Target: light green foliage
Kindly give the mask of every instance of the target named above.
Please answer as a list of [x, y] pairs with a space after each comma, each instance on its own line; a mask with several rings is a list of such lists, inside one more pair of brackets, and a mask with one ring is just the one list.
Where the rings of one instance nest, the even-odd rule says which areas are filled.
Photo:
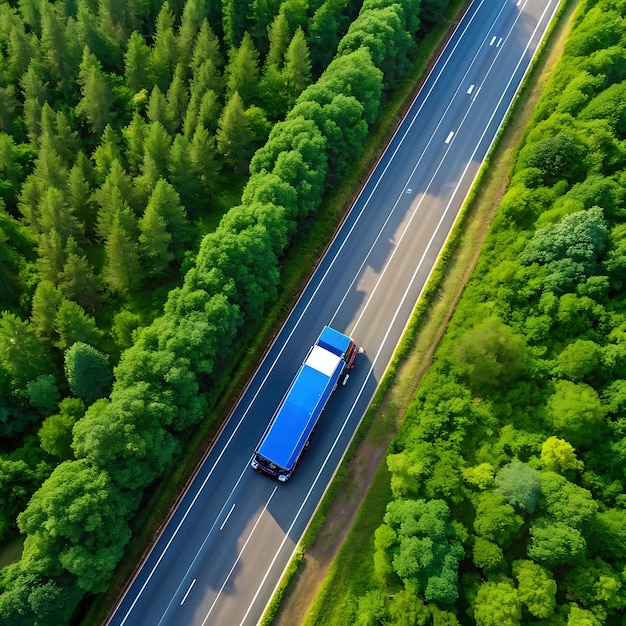
[[585, 554], [586, 542], [580, 531], [561, 521], [552, 522], [541, 518], [532, 524], [530, 530], [531, 538], [527, 551], [528, 556], [548, 568], [564, 564], [573, 564], [582, 560]]
[[309, 51], [304, 33], [302, 29], [298, 28], [290, 42], [285, 55], [285, 60], [283, 74], [287, 91], [287, 102], [289, 107], [293, 106], [299, 96], [311, 81], [311, 67]]
[[479, 587], [474, 604], [474, 618], [477, 626], [517, 626], [521, 624], [522, 610], [521, 603], [518, 592], [510, 580], [506, 578], [499, 582], [485, 582]]
[[129, 37], [124, 58], [124, 66], [125, 64], [124, 76], [126, 85], [132, 92], [137, 93], [143, 89], [147, 90], [150, 86], [150, 50], [141, 34], [135, 31]]
[[140, 266], [138, 246], [134, 239], [134, 234], [124, 225], [124, 221], [134, 222], [130, 213], [117, 211], [114, 215], [105, 243], [106, 258], [102, 273], [102, 278], [111, 291], [124, 295], [135, 290], [141, 285], [143, 278]]
[[587, 522], [597, 512], [598, 504], [593, 499], [589, 491], [572, 483], [565, 478], [553, 472], [542, 472], [541, 477], [542, 496], [541, 501], [541, 508], [551, 517], [556, 520], [567, 524], [580, 530], [584, 530]]
[[556, 434], [561, 436], [575, 447], [585, 447], [600, 437], [605, 411], [596, 391], [588, 385], [574, 383], [567, 380], [557, 380], [554, 384], [554, 394], [549, 398], [546, 409], [550, 423]]
[[103, 71], [100, 63], [96, 57], [85, 47], [79, 73], [78, 80], [81, 87], [81, 93], [82, 97], [76, 109], [78, 114], [84, 117], [95, 134], [102, 132], [112, 116], [111, 108], [113, 100], [112, 92], [107, 78]]
[[555, 375], [566, 378], [573, 382], [581, 382], [597, 373], [601, 365], [602, 357], [602, 348], [596, 343], [590, 340], [578, 339], [570, 344], [558, 355], [557, 364], [554, 371]]
[[74, 302], [64, 298], [61, 302], [55, 317], [53, 326], [58, 338], [54, 343], [59, 349], [64, 350], [72, 345], [76, 342], [83, 342], [93, 344], [97, 344], [100, 338], [101, 334], [96, 325], [95, 319], [84, 311], [84, 309]]
[[62, 294], [51, 281], [42, 280], [37, 286], [33, 295], [32, 304], [31, 322], [38, 335], [43, 338], [50, 340], [54, 334], [54, 321], [63, 298]]
[[[99, 291], [101, 287], [92, 267], [87, 258], [77, 246], [70, 246], [69, 241], [66, 247], [67, 255], [63, 269], [59, 276], [58, 288], [65, 298], [74, 301], [88, 311], [94, 313], [100, 303]], [[33, 303], [33, 314], [34, 312], [34, 301]]]
[[523, 519], [505, 499], [503, 495], [493, 492], [487, 492], [479, 495], [474, 522], [474, 529], [478, 535], [503, 547], [508, 547], [514, 537], [522, 527]]
[[70, 460], [73, 456], [73, 451], [71, 445], [73, 436], [72, 429], [74, 425], [85, 413], [85, 407], [83, 401], [78, 398], [64, 398], [59, 404], [59, 413], [50, 416], [45, 419], [38, 433], [41, 443], [41, 448], [45, 451], [61, 460]]
[[257, 94], [259, 75], [259, 58], [252, 39], [248, 33], [245, 33], [239, 47], [231, 51], [229, 63], [226, 69], [227, 81], [227, 95], [232, 98], [235, 93], [238, 93], [246, 107], [251, 105]]
[[0, 363], [10, 376], [14, 390], [18, 392], [22, 390], [29, 381], [42, 374], [49, 373], [50, 364], [33, 326], [11, 313], [4, 311], [0, 316]]
[[570, 610], [567, 621], [567, 626], [601, 626], [602, 621], [595, 616], [592, 612], [581, 608], [575, 604], [572, 604]]
[[517, 560], [512, 565], [512, 574], [517, 581], [519, 598], [524, 605], [533, 616], [542, 619], [551, 617], [556, 606], [556, 596], [557, 586], [551, 574], [539, 565], [531, 561], [525, 560]]
[[477, 537], [473, 547], [473, 562], [478, 568], [482, 569], [486, 572], [502, 570], [504, 563], [503, 549], [496, 544], [482, 537]]
[[543, 443], [541, 453], [541, 460], [544, 468], [553, 472], [558, 472], [562, 473], [570, 471], [579, 471], [583, 469], [584, 463], [577, 458], [574, 448], [565, 440], [552, 436]]
[[496, 476], [496, 480], [497, 490], [509, 504], [518, 509], [532, 514], [536, 507], [541, 490], [541, 486], [539, 473], [528, 465], [519, 461], [513, 461], [500, 469]]
[[462, 468], [462, 475], [465, 482], [481, 490], [487, 489], [493, 486], [494, 482], [494, 467], [489, 463], [482, 463], [474, 467]]

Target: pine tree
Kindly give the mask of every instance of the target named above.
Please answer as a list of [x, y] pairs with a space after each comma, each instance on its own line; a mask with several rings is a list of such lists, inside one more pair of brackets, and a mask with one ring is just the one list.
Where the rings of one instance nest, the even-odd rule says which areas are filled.
[[186, 86], [185, 71], [183, 66], [179, 63], [176, 67], [173, 78], [167, 93], [167, 104], [168, 118], [172, 124], [170, 132], [172, 135], [180, 129], [184, 121], [185, 114], [189, 100], [189, 94]]
[[235, 91], [224, 108], [218, 124], [218, 128], [216, 136], [218, 152], [223, 156], [225, 161], [239, 173], [244, 172], [252, 153], [252, 134], [246, 116], [243, 102], [237, 91]]
[[207, 3], [203, 0], [187, 0], [185, 4], [177, 39], [179, 58], [179, 63], [186, 67], [188, 66], [192, 58], [195, 41], [202, 24], [206, 21], [207, 11]]
[[[210, 197], [220, 170], [220, 164], [218, 160], [215, 145], [215, 140], [204, 127], [198, 126], [194, 134], [191, 146], [191, 158], [197, 179], [201, 184], [207, 195], [210, 199]], [[200, 206], [204, 199], [200, 198]]]
[[40, 62], [37, 60], [32, 60], [29, 65], [27, 70], [20, 80], [20, 84], [24, 100], [24, 121], [28, 135], [31, 141], [35, 141], [39, 137], [40, 131], [41, 108], [43, 104], [48, 98], [48, 93], [47, 84], [41, 76], [43, 72]]
[[197, 73], [201, 65], [208, 60], [212, 62], [215, 68], [220, 68], [223, 64], [223, 59], [221, 54], [219, 41], [211, 28], [208, 20], [204, 19], [201, 24], [199, 31], [195, 40], [192, 57], [190, 65], [194, 77]]
[[199, 202], [202, 195], [202, 185], [196, 173], [192, 158], [190, 143], [184, 135], [177, 135], [174, 140], [171, 148], [168, 166], [168, 177], [180, 197], [182, 205], [187, 208], [188, 211], [192, 213], [199, 207]]
[[124, 77], [126, 86], [135, 94], [144, 89], [148, 90], [152, 83], [150, 62], [151, 60], [151, 52], [142, 35], [137, 32], [133, 32], [128, 40], [127, 48], [124, 57]]
[[124, 295], [137, 289], [143, 280], [139, 258], [138, 246], [133, 235], [124, 227], [122, 216], [118, 213], [114, 218], [105, 241], [105, 262], [102, 272], [102, 278], [111, 291]]
[[68, 299], [76, 302], [87, 311], [95, 312], [100, 302], [99, 292], [100, 286], [94, 271], [84, 253], [71, 237], [66, 244], [66, 260], [62, 271], [59, 276], [58, 286], [63, 295]]
[[287, 19], [284, 13], [280, 12], [274, 19], [268, 28], [269, 42], [269, 51], [265, 61], [265, 68], [271, 66], [282, 69], [284, 60], [284, 56], [288, 46], [291, 36]]
[[224, 42], [229, 47], [238, 47], [244, 33], [248, 1], [246, 0], [222, 0], [222, 24], [224, 32]]
[[172, 78], [175, 66], [178, 61], [178, 54], [174, 29], [175, 18], [167, 0], [162, 6], [157, 19], [156, 30], [152, 52], [152, 65], [154, 72], [154, 79], [162, 92], [166, 92], [168, 88]]
[[81, 87], [81, 98], [76, 108], [77, 114], [86, 120], [93, 132], [100, 134], [112, 116], [112, 108], [113, 100], [112, 91], [107, 78], [103, 71], [100, 63], [86, 46], [83, 52], [83, 58], [80, 65], [78, 80]]
[[298, 97], [311, 82], [311, 66], [309, 52], [304, 33], [301, 28], [298, 28], [291, 41], [285, 55], [285, 63], [283, 71], [287, 93], [287, 103], [288, 109], [292, 107]]
[[259, 75], [259, 58], [252, 39], [248, 33], [245, 33], [238, 49], [231, 49], [230, 59], [226, 73], [228, 77], [227, 84], [227, 94], [232, 98], [233, 94], [237, 92], [245, 105], [249, 106], [254, 100], [258, 91]]
[[144, 119], [139, 113], [135, 111], [132, 119], [129, 125], [122, 129], [122, 133], [124, 137], [126, 145], [125, 155], [127, 163], [129, 164], [129, 170], [134, 174], [138, 173], [143, 159], [144, 149], [144, 141], [146, 129], [146, 124]]
[[152, 90], [149, 101], [147, 111], [147, 117], [152, 122], [159, 122], [169, 133], [173, 134], [174, 130], [174, 121], [170, 116], [167, 99], [159, 87], [155, 85]]
[[95, 165], [95, 171], [99, 179], [102, 180], [107, 176], [114, 162], [121, 162], [122, 156], [121, 145], [121, 139], [118, 133], [107, 123], [101, 138], [100, 142], [93, 154], [93, 158]]

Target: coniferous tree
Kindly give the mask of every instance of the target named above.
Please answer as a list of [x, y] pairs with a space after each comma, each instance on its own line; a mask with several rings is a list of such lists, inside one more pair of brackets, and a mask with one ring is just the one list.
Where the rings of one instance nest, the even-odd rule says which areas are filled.
[[199, 31], [195, 40], [192, 56], [190, 63], [190, 67], [194, 76], [197, 74], [200, 67], [206, 60], [211, 61], [216, 68], [222, 67], [223, 61], [220, 49], [220, 43], [213, 31], [208, 20], [205, 18], [202, 22]]
[[170, 121], [170, 135], [176, 133], [182, 126], [189, 100], [189, 96], [186, 84], [185, 73], [184, 67], [179, 63], [176, 67], [172, 81], [166, 95], [167, 105], [167, 117]]
[[[194, 134], [191, 144], [191, 149], [190, 154], [196, 176], [209, 198], [210, 197], [220, 170], [220, 165], [218, 158], [214, 137], [202, 126], [198, 126]], [[199, 201], [200, 206], [202, 206], [204, 199], [200, 196]]]
[[136, 31], [131, 34], [127, 44], [126, 52], [124, 56], [124, 77], [126, 86], [134, 93], [137, 93], [144, 89], [148, 90], [152, 83], [151, 78], [151, 52], [142, 35]]
[[119, 212], [114, 217], [105, 241], [105, 262], [102, 272], [102, 279], [112, 292], [124, 295], [139, 288], [143, 278], [139, 260], [139, 252], [134, 233], [130, 231], [124, 224], [124, 219]]
[[236, 91], [245, 105], [248, 106], [253, 102], [258, 90], [259, 72], [259, 58], [252, 39], [248, 33], [245, 33], [240, 46], [236, 49], [231, 49], [230, 60], [226, 72], [228, 77], [227, 84], [227, 93], [231, 99]]
[[157, 19], [156, 29], [152, 51], [152, 61], [151, 65], [154, 72], [154, 79], [162, 92], [166, 92], [170, 84], [177, 61], [178, 54], [174, 29], [175, 17], [167, 1], [163, 3]]
[[91, 313], [95, 312], [100, 302], [99, 292], [100, 286], [94, 271], [86, 256], [71, 237], [66, 246], [66, 260], [62, 271], [59, 276], [58, 288], [66, 298], [74, 301]]
[[150, 122], [158, 122], [170, 133], [174, 133], [174, 121], [170, 116], [170, 112], [167, 100], [165, 96], [159, 87], [155, 85], [152, 90], [149, 101], [146, 113]]
[[292, 107], [295, 103], [298, 97], [311, 82], [311, 66], [309, 52], [304, 33], [301, 28], [298, 28], [291, 41], [285, 55], [285, 62], [283, 72], [287, 94], [287, 107]]
[[248, 0], [222, 0], [222, 24], [224, 35], [224, 43], [229, 47], [238, 47], [241, 43], [245, 28], [245, 23], [247, 12]]
[[282, 70], [284, 60], [284, 56], [291, 38], [291, 34], [289, 30], [289, 25], [286, 15], [281, 11], [274, 19], [268, 28], [269, 44], [269, 50], [265, 62], [265, 67], [272, 66]]
[[238, 172], [242, 174], [251, 156], [251, 148], [252, 134], [245, 113], [244, 103], [236, 90], [225, 106], [219, 121], [216, 137], [218, 150], [226, 162]]
[[208, 9], [207, 4], [204, 0], [186, 0], [178, 33], [177, 44], [179, 56], [179, 63], [186, 67], [190, 64], [193, 55], [194, 45], [199, 31], [206, 18]]
[[45, 280], [40, 281], [36, 288], [32, 298], [30, 322], [38, 336], [47, 341], [51, 341], [54, 335], [54, 321], [63, 297], [62, 294], [52, 281]]
[[198, 176], [193, 162], [191, 150], [191, 142], [183, 135], [177, 135], [174, 140], [170, 152], [168, 167], [168, 178], [172, 185], [179, 195], [183, 206], [192, 213], [198, 208], [202, 195], [203, 188]]
[[81, 98], [76, 108], [77, 114], [85, 119], [93, 132], [100, 134], [112, 117], [113, 94], [108, 79], [102, 70], [101, 64], [95, 56], [85, 46], [79, 70], [78, 81], [81, 87]]
[[101, 137], [99, 145], [95, 150], [92, 157], [95, 165], [94, 169], [100, 181], [105, 179], [114, 163], [120, 163], [122, 159], [121, 139], [118, 133], [108, 123]]
[[143, 159], [144, 151], [144, 143], [146, 128], [146, 124], [144, 119], [138, 112], [134, 112], [132, 119], [129, 125], [122, 129], [122, 133], [124, 137], [126, 146], [125, 153], [126, 161], [129, 165], [129, 169], [134, 175], [138, 173]]
[[24, 99], [24, 123], [29, 137], [31, 141], [35, 141], [39, 137], [40, 131], [41, 107], [48, 97], [48, 84], [44, 79], [41, 64], [38, 59], [32, 59], [26, 72], [19, 81]]

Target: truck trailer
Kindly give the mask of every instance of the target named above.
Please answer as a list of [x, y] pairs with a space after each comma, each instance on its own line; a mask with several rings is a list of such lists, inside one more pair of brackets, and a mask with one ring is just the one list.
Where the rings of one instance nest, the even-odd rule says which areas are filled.
[[251, 463], [252, 468], [285, 483], [291, 476], [300, 457], [308, 445], [310, 437], [330, 396], [337, 386], [342, 375], [344, 385], [349, 375], [347, 371], [353, 368], [356, 355], [360, 351], [351, 338], [325, 325], [317, 340], [311, 348], [275, 412], [264, 434], [256, 448]]

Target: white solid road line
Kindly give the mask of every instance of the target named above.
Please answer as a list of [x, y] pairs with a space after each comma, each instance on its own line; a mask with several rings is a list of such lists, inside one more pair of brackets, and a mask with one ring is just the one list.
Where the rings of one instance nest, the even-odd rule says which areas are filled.
[[180, 603], [181, 607], [183, 605], [188, 596], [191, 591], [191, 590], [195, 584], [197, 579], [195, 578], [194, 578], [191, 583], [191, 584], [188, 589]]

